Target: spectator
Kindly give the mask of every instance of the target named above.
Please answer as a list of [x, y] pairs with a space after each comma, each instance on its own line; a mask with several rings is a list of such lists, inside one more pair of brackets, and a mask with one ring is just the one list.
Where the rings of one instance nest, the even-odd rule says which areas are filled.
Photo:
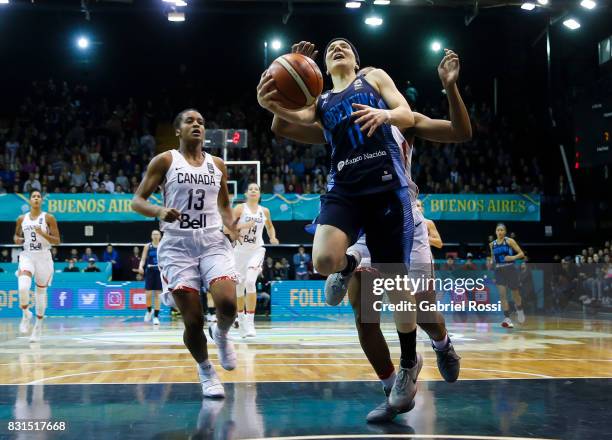
[[3, 248], [0, 253], [0, 262], [5, 263], [10, 263], [12, 259], [11, 260], [10, 250], [7, 248]]
[[31, 172], [28, 179], [24, 184], [23, 188], [23, 192], [28, 193], [29, 193], [33, 190], [36, 190], [41, 191], [42, 187], [40, 182], [35, 174], [36, 173]]
[[6, 188], [4, 187], [4, 183], [3, 179], [0, 178], [0, 194], [6, 194], [7, 192]]
[[76, 261], [74, 258], [70, 258], [68, 261], [68, 265], [64, 267], [63, 272], [80, 272], [78, 267], [75, 266]]
[[90, 258], [88, 261], [88, 266], [82, 271], [85, 272], [101, 272], [100, 268], [96, 266], [96, 261], [94, 258]]
[[464, 270], [476, 270], [478, 269], [477, 265], [473, 262], [473, 254], [471, 253], [467, 253], [466, 260], [462, 268]]
[[65, 260], [65, 262], [69, 262], [71, 260], [69, 259], [74, 259], [75, 261], [79, 261], [80, 259], [78, 255], [78, 251], [76, 248], [72, 248], [69, 255]]
[[264, 285], [265, 290], [270, 294], [270, 288], [271, 282], [275, 280], [275, 266], [273, 258], [268, 256], [264, 264], [262, 269], [262, 273]]
[[141, 258], [141, 252], [138, 246], [134, 246], [133, 251], [128, 260], [128, 266], [130, 270], [131, 279], [139, 281], [143, 281], [143, 276], [139, 270]]
[[53, 262], [59, 262], [59, 256], [57, 247], [52, 247], [51, 250], [51, 254]]
[[119, 168], [118, 172], [117, 177], [115, 181], [117, 187], [120, 186], [124, 189], [129, 188], [129, 181], [127, 177], [125, 175], [123, 170]]
[[15, 164], [15, 161], [18, 149], [19, 149], [20, 145], [15, 136], [12, 137], [12, 138], [5, 143], [6, 151], [8, 154], [8, 161], [11, 166]]
[[111, 262], [112, 266], [113, 275], [113, 279], [116, 279], [119, 275], [118, 271], [120, 268], [119, 254], [113, 247], [111, 244], [108, 244], [104, 252], [103, 251], [103, 255], [102, 262]]
[[87, 177], [79, 165], [76, 165], [73, 173], [72, 174], [70, 179], [70, 183], [71, 187], [74, 187], [78, 189], [82, 188], [85, 184], [87, 180]]
[[110, 175], [105, 173], [103, 183], [105, 190], [109, 193], [114, 193], [115, 191], [115, 186], [114, 182], [110, 179]]
[[448, 256], [446, 260], [445, 264], [442, 265], [441, 270], [446, 271], [452, 271], [456, 270], [455, 260], [453, 256]]
[[309, 280], [309, 275], [308, 266], [311, 261], [311, 256], [305, 252], [305, 248], [301, 245], [298, 249], [298, 253], [294, 254], [293, 258], [293, 262], [295, 273], [295, 280]]
[[88, 246], [85, 250], [85, 252], [82, 256], [81, 261], [86, 262], [91, 261], [89, 260], [93, 258], [96, 262], [99, 260], [97, 256], [93, 253], [91, 248], [89, 247]]
[[285, 187], [283, 183], [281, 181], [280, 177], [276, 176], [275, 176], [274, 180], [273, 191], [275, 194], [284, 194], [285, 192]]
[[287, 280], [288, 278], [288, 274], [286, 269], [280, 261], [277, 261], [274, 266], [274, 280]]
[[409, 79], [407, 82], [406, 80], [406, 87], [405, 92], [406, 98], [411, 107], [415, 107], [418, 97], [418, 92]]

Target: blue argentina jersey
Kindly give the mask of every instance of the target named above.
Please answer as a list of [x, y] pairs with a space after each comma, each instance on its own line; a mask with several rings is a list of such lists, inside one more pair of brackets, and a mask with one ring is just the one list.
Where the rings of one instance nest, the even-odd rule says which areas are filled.
[[512, 248], [508, 243], [505, 237], [503, 241], [500, 245], [495, 239], [492, 243], [492, 247], [494, 262], [497, 267], [511, 265], [513, 265], [513, 262], [508, 262], [504, 261], [504, 256], [511, 256], [515, 254]]
[[147, 257], [146, 261], [147, 267], [157, 267], [158, 265], [157, 247], [154, 247], [152, 243], [149, 243]]
[[367, 132], [361, 132], [360, 127], [350, 118], [354, 110], [351, 104], [356, 103], [382, 109], [388, 108], [378, 91], [362, 77], [358, 77], [343, 91], [336, 93], [328, 91], [321, 95], [317, 103], [317, 115], [322, 125], [327, 143], [331, 146], [331, 166], [328, 187], [328, 192], [335, 192], [346, 195], [361, 195], [382, 192], [408, 186], [401, 147], [394, 138], [389, 124], [384, 124], [378, 128], [371, 137], [367, 138]]

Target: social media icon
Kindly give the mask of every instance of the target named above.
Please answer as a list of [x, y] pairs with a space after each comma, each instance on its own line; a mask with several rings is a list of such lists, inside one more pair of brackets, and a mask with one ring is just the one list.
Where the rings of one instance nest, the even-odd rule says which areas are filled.
[[107, 288], [104, 292], [104, 305], [105, 309], [125, 309], [124, 297], [125, 299], [124, 289]]
[[67, 309], [72, 308], [73, 296], [73, 289], [57, 289], [52, 289], [50, 293], [52, 298], [51, 303], [52, 308], [61, 309]]
[[135, 309], [146, 309], [146, 294], [144, 289], [130, 289], [130, 308]]
[[78, 304], [79, 308], [84, 309], [99, 309], [98, 299], [99, 291], [96, 289], [78, 289], [77, 293], [78, 295]]

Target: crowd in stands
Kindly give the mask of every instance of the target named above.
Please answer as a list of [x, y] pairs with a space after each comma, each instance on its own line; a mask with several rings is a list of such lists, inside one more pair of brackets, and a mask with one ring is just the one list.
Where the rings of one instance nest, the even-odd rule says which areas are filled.
[[[8, 192], [19, 193], [37, 189], [45, 193], [134, 193], [149, 161], [159, 149], [154, 136], [160, 121], [168, 124], [176, 110], [167, 101], [156, 105], [153, 100], [138, 101], [129, 97], [120, 102], [114, 102], [91, 91], [86, 84], [75, 85], [50, 79], [45, 81], [34, 81], [26, 92], [24, 101], [6, 127], [0, 129], [0, 194]], [[474, 137], [468, 143], [438, 145], [417, 139], [413, 156], [412, 175], [423, 193], [542, 193], [544, 189], [543, 173], [535, 154], [528, 158], [517, 152], [516, 144], [520, 141], [505, 118], [495, 116], [489, 104], [474, 101], [469, 86], [462, 91], [472, 119]], [[325, 145], [303, 145], [274, 135], [270, 130], [270, 115], [258, 107], [254, 97], [245, 103], [229, 105], [217, 104], [211, 100], [201, 105], [208, 128], [247, 128], [249, 132], [249, 148], [229, 151], [229, 160], [261, 160], [261, 188], [263, 193], [325, 193], [329, 168], [329, 152]], [[230, 179], [239, 181], [239, 193], [255, 178], [254, 167], [244, 166], [240, 168], [230, 167]], [[447, 118], [446, 100], [442, 97], [439, 105], [414, 105], [418, 110], [434, 118]], [[562, 195], [569, 191], [561, 175], [551, 190]]]

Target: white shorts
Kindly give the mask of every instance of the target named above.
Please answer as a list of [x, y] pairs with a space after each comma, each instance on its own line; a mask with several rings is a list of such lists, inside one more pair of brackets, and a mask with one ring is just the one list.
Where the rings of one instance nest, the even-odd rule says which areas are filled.
[[247, 272], [250, 268], [256, 270], [258, 275], [261, 272], [266, 250], [263, 246], [249, 249], [239, 245], [234, 248], [234, 254], [237, 273], [240, 275], [240, 281], [241, 283], [245, 282], [247, 276]]
[[25, 251], [19, 254], [19, 263], [17, 275], [18, 275], [19, 271], [27, 271], [31, 273], [37, 286], [44, 287], [50, 286], [52, 281], [54, 270], [53, 260], [50, 251], [32, 252]]
[[158, 247], [158, 261], [162, 282], [162, 300], [167, 306], [176, 307], [172, 295], [172, 290], [179, 289], [199, 293], [203, 286], [206, 291], [215, 282], [225, 278], [238, 283], [239, 277], [236, 271], [231, 243], [219, 229], [211, 230], [166, 231]]
[[[428, 228], [425, 219], [420, 211], [419, 212], [413, 203], [414, 229], [414, 233], [411, 253], [410, 256], [410, 276], [417, 277], [423, 276], [428, 277], [433, 277], [433, 258], [429, 242]], [[357, 269], [367, 269], [371, 267], [371, 255], [366, 243], [366, 235], [364, 234], [359, 238], [357, 242], [348, 249], [346, 253], [356, 252], [360, 254], [361, 258], [361, 262]]]

